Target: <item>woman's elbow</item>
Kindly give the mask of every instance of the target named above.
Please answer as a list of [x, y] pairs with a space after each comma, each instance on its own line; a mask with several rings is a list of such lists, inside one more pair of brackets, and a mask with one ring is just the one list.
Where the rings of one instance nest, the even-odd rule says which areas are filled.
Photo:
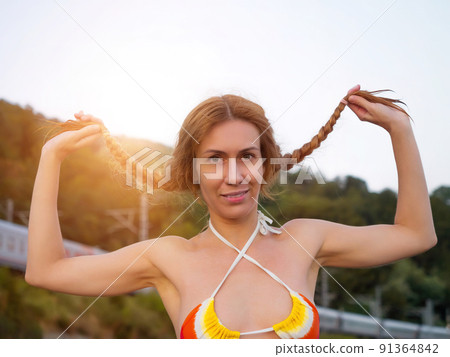
[[432, 234], [430, 234], [430, 235], [423, 239], [424, 244], [423, 245], [423, 252], [425, 252], [429, 250], [434, 247], [438, 243], [438, 239], [436, 234], [434, 233]]
[[25, 280], [29, 285], [36, 286], [37, 284], [35, 276], [30, 273], [29, 269], [26, 269], [25, 274]]
[[45, 285], [44, 281], [43, 276], [42, 274], [36, 274], [34, 271], [33, 273], [29, 270], [31, 269], [26, 269], [25, 274], [25, 280], [28, 284], [32, 286], [41, 288], [45, 288]]

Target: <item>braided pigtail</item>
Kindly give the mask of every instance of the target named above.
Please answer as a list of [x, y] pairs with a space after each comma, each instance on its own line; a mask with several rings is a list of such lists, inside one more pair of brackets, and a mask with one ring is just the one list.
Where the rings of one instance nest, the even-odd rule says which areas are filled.
[[[319, 147], [322, 141], [324, 141], [331, 132], [333, 128], [340, 116], [343, 109], [344, 111], [349, 95], [346, 95], [336, 108], [330, 118], [325, 125], [321, 127], [318, 134], [313, 137], [310, 142], [306, 143], [302, 147], [284, 155], [283, 158], [294, 158], [297, 163], [303, 161], [305, 157], [311, 154], [315, 149]], [[357, 95], [372, 103], [380, 103], [398, 110], [409, 116], [406, 111], [395, 103], [400, 103], [406, 105], [402, 101], [395, 99], [380, 97], [373, 95], [386, 91], [392, 91], [390, 90], [367, 91], [361, 90], [350, 95], [356, 95]], [[292, 168], [295, 164], [286, 165], [288, 170]]]
[[103, 134], [105, 141], [106, 146], [108, 150], [115, 160], [119, 166], [120, 169], [124, 171], [126, 170], [126, 163], [130, 156], [124, 149], [120, 143], [114, 138], [110, 135], [109, 131], [105, 128], [103, 132]]
[[[130, 157], [129, 153], [124, 149], [117, 139], [111, 136], [109, 132], [105, 126], [93, 121], [82, 121], [69, 120], [65, 122], [59, 122], [48, 120], [44, 120], [48, 124], [42, 128], [48, 128], [47, 137], [47, 141], [64, 132], [78, 130], [89, 125], [101, 125], [102, 131], [106, 146], [114, 161], [112, 169], [121, 174], [125, 173], [127, 168], [127, 161]], [[146, 184], [147, 178], [147, 171], [143, 169], [142, 176], [142, 182]], [[162, 176], [159, 171], [155, 171], [153, 174], [157, 182]], [[136, 176], [136, 165], [132, 165], [132, 171], [133, 183]]]

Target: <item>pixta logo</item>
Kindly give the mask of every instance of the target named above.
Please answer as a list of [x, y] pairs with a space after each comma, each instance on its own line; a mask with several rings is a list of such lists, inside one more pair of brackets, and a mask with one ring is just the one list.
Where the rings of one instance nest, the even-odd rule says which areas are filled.
[[[262, 170], [266, 158], [259, 158], [253, 161], [248, 160], [242, 161], [241, 169], [244, 173], [238, 173], [238, 163], [236, 158], [228, 158], [228, 163], [225, 168], [223, 160], [214, 162], [207, 158], [193, 158], [193, 184], [200, 184], [201, 178], [219, 180], [226, 176], [229, 184], [247, 184], [252, 180], [260, 184], [267, 184], [262, 174]], [[269, 158], [269, 165], [276, 165], [280, 167], [279, 180], [279, 184], [284, 185], [288, 184], [288, 169], [293, 165], [299, 170], [293, 173], [296, 177], [295, 184], [302, 184], [306, 181], [315, 181], [319, 184], [325, 184], [325, 181], [314, 159], [312, 158], [305, 158], [299, 165], [295, 159], [291, 158]], [[206, 170], [202, 172], [202, 165]]]
[[[158, 151], [148, 148], [144, 148], [129, 158], [126, 162], [126, 185], [132, 187], [135, 185], [138, 190], [144, 191], [149, 194], [153, 194], [154, 188], [154, 179], [156, 171], [161, 172], [166, 162], [171, 159], [171, 155], [165, 155]], [[165, 167], [165, 172], [157, 176], [161, 176], [157, 183], [157, 188], [160, 188], [171, 179], [171, 175], [170, 164]], [[134, 171], [136, 175], [132, 175]]]

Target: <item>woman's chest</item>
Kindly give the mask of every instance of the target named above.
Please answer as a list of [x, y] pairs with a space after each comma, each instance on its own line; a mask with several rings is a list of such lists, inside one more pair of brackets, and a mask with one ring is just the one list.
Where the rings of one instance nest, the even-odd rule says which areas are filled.
[[209, 298], [214, 297], [214, 311], [222, 323], [230, 329], [238, 331], [256, 330], [269, 327], [283, 320], [290, 314], [292, 307], [292, 299], [289, 289], [300, 293], [313, 301], [315, 281], [311, 281], [311, 268], [313, 259], [307, 254], [303, 255], [293, 251], [291, 246], [278, 243], [275, 247], [270, 245], [264, 246], [260, 245], [254, 249], [248, 251], [248, 256], [244, 256], [230, 272], [230, 269], [239, 253], [232, 251], [199, 250], [187, 255], [183, 263], [184, 268], [177, 283], [181, 299], [179, 308], [178, 331], [188, 314], [200, 304]]

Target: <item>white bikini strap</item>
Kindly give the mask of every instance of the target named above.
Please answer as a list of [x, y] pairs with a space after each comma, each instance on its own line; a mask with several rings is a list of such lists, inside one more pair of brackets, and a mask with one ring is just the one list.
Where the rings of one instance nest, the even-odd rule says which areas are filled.
[[[241, 259], [253, 241], [256, 236], [261, 225], [259, 220], [258, 219], [257, 225], [254, 231], [243, 248], [233, 262], [225, 276], [219, 285], [213, 293], [211, 297], [214, 297], [227, 278], [231, 272]], [[209, 224], [214, 233], [220, 238], [220, 234], [216, 231], [212, 225], [210, 220]]]
[[[255, 237], [252, 236], [242, 250], [240, 250], [232, 244], [219, 233], [213, 226], [210, 220], [209, 224], [211, 229], [216, 236], [224, 243], [231, 248], [235, 250], [239, 253], [237, 258], [233, 263], [225, 277], [216, 290], [212, 296], [213, 298], [233, 269], [242, 257], [246, 259], [256, 265], [264, 271], [275, 280], [284, 286], [290, 291], [292, 290], [278, 277], [273, 273], [264, 267], [258, 262], [254, 259], [246, 254], [247, 249], [250, 245], [249, 242], [251, 243]], [[258, 224], [260, 227], [259, 229], [261, 234], [266, 235], [268, 231], [270, 231], [276, 234], [281, 234], [281, 229], [269, 226], [266, 222], [272, 223], [272, 220], [264, 215], [262, 212], [258, 211]], [[258, 227], [257, 225], [254, 235], [257, 231]]]
[[246, 332], [240, 332], [240, 335], [247, 335], [258, 334], [268, 332], [274, 331], [274, 329], [273, 327], [269, 327], [264, 329], [252, 331]]
[[261, 233], [264, 235], [266, 235], [268, 231], [269, 231], [276, 234], [281, 234], [282, 232], [283, 231], [279, 228], [273, 227], [268, 224], [272, 224], [273, 220], [266, 216], [260, 211], [259, 210], [257, 211], [258, 215], [258, 219], [261, 223]]

